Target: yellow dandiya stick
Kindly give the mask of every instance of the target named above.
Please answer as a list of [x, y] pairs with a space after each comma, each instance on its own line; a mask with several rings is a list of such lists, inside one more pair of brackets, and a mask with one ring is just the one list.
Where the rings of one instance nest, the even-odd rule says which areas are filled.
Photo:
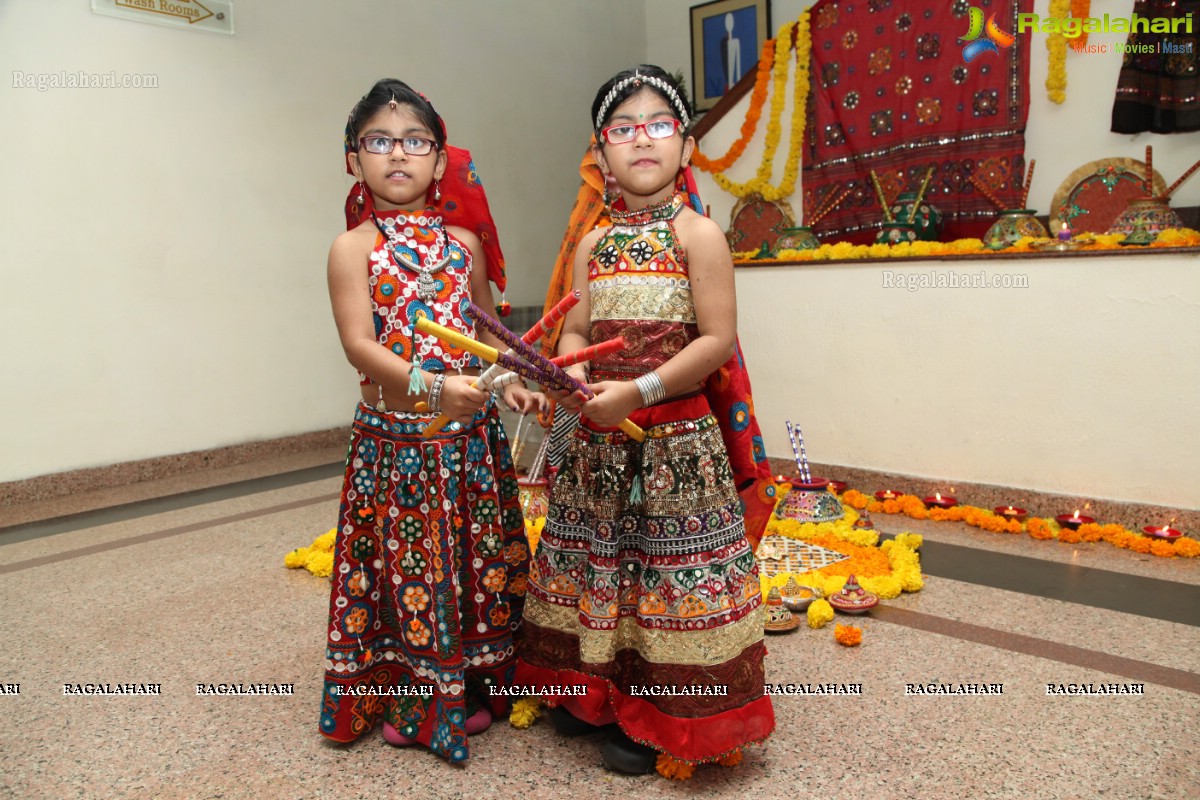
[[[506, 368], [518, 373], [528, 370], [528, 366], [515, 357], [502, 354], [496, 349], [431, 321], [423, 315], [419, 315], [414, 325], [415, 329], [423, 333], [437, 336], [449, 344], [471, 353], [490, 363], [501, 363]], [[629, 419], [625, 419], [617, 426], [625, 433], [638, 441], [645, 441], [645, 432]], [[530, 375], [531, 380], [539, 380], [535, 375]]]
[[1020, 208], [1024, 209], [1028, 208], [1027, 203], [1029, 193], [1036, 164], [1036, 159], [1031, 159], [1025, 180], [1021, 199]]
[[877, 175], [873, 169], [870, 172], [870, 178], [875, 189], [882, 208], [885, 222], [890, 223], [894, 221], [890, 211], [890, 208], [884, 194]]
[[1005, 205], [994, 194], [990, 189], [973, 175], [968, 175], [968, 180], [990, 201], [1001, 211], [1008, 210]]
[[908, 224], [912, 224], [915, 218], [916, 213], [923, 199], [934, 171], [934, 167], [930, 167], [927, 171], [908, 215]]

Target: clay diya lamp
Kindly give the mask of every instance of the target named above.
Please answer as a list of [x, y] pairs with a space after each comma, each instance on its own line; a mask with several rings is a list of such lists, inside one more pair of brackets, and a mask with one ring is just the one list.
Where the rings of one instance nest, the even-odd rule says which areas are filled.
[[1151, 526], [1143, 527], [1143, 532], [1147, 535], [1161, 539], [1172, 540], [1179, 538], [1183, 535], [1182, 530], [1171, 528], [1168, 524], [1158, 528]]
[[848, 614], [862, 614], [879, 604], [877, 596], [865, 590], [858, 583], [855, 575], [850, 575], [841, 591], [829, 597], [828, 602], [837, 611]]
[[1061, 527], [1067, 528], [1073, 530], [1077, 530], [1081, 525], [1086, 524], [1094, 523], [1095, 519], [1089, 516], [1081, 516], [1077, 509], [1073, 515], [1058, 515], [1055, 519]]
[[895, 490], [887, 489], [889, 490], [876, 491], [874, 497], [881, 502], [888, 500], [894, 500], [899, 498], [901, 493]]
[[764, 624], [764, 630], [768, 633], [784, 633], [792, 631], [799, 627], [800, 621], [783, 603], [781, 594], [778, 587], [773, 587], [769, 592], [766, 604], [766, 618]]
[[847, 482], [836, 480], [831, 480], [830, 479], [828, 489], [834, 493], [840, 495], [847, 489]]
[[1015, 520], [1019, 522], [1024, 522], [1027, 516], [1027, 510], [1023, 508], [1017, 508], [1011, 506], [995, 507], [993, 510], [995, 514], [1008, 520]]

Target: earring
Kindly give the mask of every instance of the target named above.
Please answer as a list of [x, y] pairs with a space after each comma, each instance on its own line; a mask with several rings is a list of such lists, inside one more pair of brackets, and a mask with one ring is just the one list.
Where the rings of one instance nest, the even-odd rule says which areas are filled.
[[363, 190], [363, 185], [361, 181], [357, 183], [358, 192], [355, 198], [355, 202], [361, 206], [365, 200]]
[[433, 198], [435, 202], [440, 201], [441, 197], [440, 184], [439, 180], [435, 179], [434, 182], [434, 193]]

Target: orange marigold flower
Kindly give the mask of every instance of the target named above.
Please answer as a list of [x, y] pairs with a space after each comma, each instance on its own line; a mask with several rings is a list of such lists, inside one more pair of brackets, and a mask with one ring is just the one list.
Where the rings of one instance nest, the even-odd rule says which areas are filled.
[[865, 494], [853, 489], [847, 489], [842, 496], [842, 501], [856, 509], [861, 510], [867, 507], [871, 500]]
[[1147, 554], [1151, 552], [1151, 542], [1148, 538], [1140, 536], [1132, 536], [1131, 534], [1127, 545], [1130, 550], [1138, 553]]
[[1171, 542], [1158, 540], [1151, 543], [1151, 553], [1156, 556], [1161, 557], [1175, 557], [1176, 552]]
[[679, 780], [687, 780], [691, 778], [694, 772], [695, 766], [678, 760], [665, 753], [659, 753], [656, 762], [656, 769], [659, 774], [667, 778]]
[[1073, 530], [1068, 527], [1064, 527], [1059, 530], [1058, 537], [1058, 541], [1066, 543], [1079, 543], [1083, 538], [1078, 530]]
[[1054, 533], [1049, 524], [1046, 520], [1039, 518], [1030, 518], [1027, 523], [1027, 528], [1029, 535], [1033, 538], [1041, 540], [1046, 540], [1054, 537]]
[[743, 756], [741, 749], [734, 751], [718, 760], [717, 763], [725, 767], [731, 767], [736, 766], [741, 763]]
[[1194, 558], [1200, 556], [1200, 544], [1197, 540], [1186, 537], [1182, 537], [1174, 542], [1174, 547], [1177, 555], [1183, 557]]
[[837, 624], [835, 628], [835, 638], [838, 643], [848, 647], [856, 646], [861, 643], [862, 637], [862, 632], [860, 628], [853, 626]]

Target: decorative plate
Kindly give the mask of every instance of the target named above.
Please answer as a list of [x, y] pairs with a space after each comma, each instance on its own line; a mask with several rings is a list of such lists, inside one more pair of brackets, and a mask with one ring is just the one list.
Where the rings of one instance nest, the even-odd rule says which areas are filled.
[[[1050, 209], [1051, 222], [1050, 231], [1056, 231], [1062, 222], [1066, 222], [1070, 230], [1077, 235], [1084, 232], [1102, 234], [1107, 232], [1120, 214], [1124, 212], [1130, 200], [1148, 197], [1144, 184], [1146, 169], [1144, 162], [1130, 158], [1106, 158], [1087, 163], [1074, 170], [1060, 185], [1053, 198]], [[1154, 196], [1165, 194], [1167, 185], [1156, 169], [1154, 176]]]

